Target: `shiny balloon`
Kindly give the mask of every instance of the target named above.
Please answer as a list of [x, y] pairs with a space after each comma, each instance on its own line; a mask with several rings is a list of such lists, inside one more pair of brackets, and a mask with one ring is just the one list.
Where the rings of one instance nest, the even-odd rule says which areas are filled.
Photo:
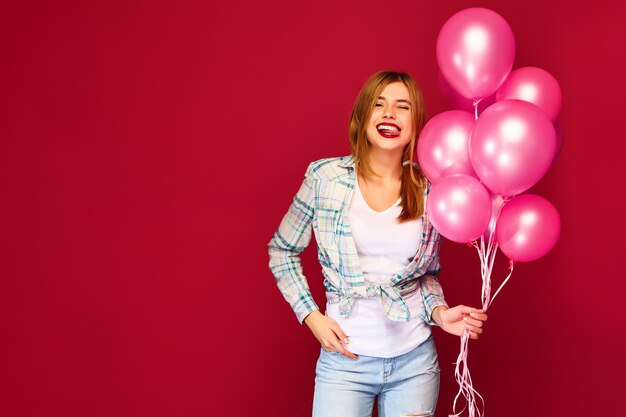
[[492, 193], [507, 197], [512, 197], [527, 190], [541, 179], [553, 161], [556, 149], [556, 136], [553, 123], [543, 111], [533, 104], [519, 100], [503, 100], [492, 105], [481, 114], [475, 124], [470, 137], [470, 159], [477, 176]]
[[476, 177], [469, 156], [469, 137], [475, 121], [474, 114], [459, 110], [452, 110], [435, 115], [424, 127], [419, 136], [416, 149], [417, 157], [422, 170], [432, 184], [437, 184], [443, 177], [455, 174], [466, 174]]
[[508, 24], [500, 15], [493, 11], [485, 8], [469, 8], [456, 13], [445, 22], [438, 36], [436, 48], [437, 59], [441, 72], [449, 83], [463, 96], [469, 99], [474, 99], [487, 97], [494, 93], [503, 83], [511, 71], [515, 55], [515, 42], [512, 30]]
[[488, 191], [484, 187], [476, 178], [462, 174], [444, 177], [440, 182], [432, 187], [427, 198], [427, 212], [430, 220], [439, 233], [450, 240], [461, 243], [471, 242], [481, 236], [488, 224], [491, 213], [491, 203]]
[[548, 72], [540, 68], [534, 67], [524, 67], [512, 71], [506, 80], [496, 93], [496, 100], [499, 101], [506, 99], [517, 99], [526, 101], [535, 104], [545, 112], [552, 121], [555, 121], [560, 112], [562, 99], [561, 89], [556, 79]]
[[542, 197], [526, 193], [515, 198], [505, 205], [498, 220], [496, 233], [500, 249], [509, 259], [519, 262], [527, 262], [535, 260], [547, 254], [554, 246], [559, 238], [561, 225], [559, 214], [555, 207], [548, 201]]

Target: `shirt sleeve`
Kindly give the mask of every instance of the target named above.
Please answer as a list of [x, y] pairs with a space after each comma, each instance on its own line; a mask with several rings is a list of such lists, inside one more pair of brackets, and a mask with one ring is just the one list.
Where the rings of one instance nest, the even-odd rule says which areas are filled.
[[432, 318], [433, 310], [439, 306], [444, 306], [449, 307], [444, 298], [443, 290], [439, 282], [438, 277], [441, 269], [439, 259], [439, 250], [441, 243], [442, 237], [434, 228], [432, 232], [434, 234], [433, 239], [435, 239], [433, 250], [433, 256], [425, 274], [420, 277], [420, 289], [422, 293], [424, 308], [422, 317], [429, 325], [433, 326], [438, 324]]
[[301, 264], [300, 253], [309, 245], [312, 234], [312, 222], [315, 208], [314, 204], [315, 198], [314, 185], [315, 181], [312, 176], [311, 165], [309, 165], [303, 181], [288, 210], [270, 241], [268, 245], [268, 250], [270, 258], [269, 265], [280, 291], [293, 310], [301, 324], [310, 313], [319, 309], [312, 296]]

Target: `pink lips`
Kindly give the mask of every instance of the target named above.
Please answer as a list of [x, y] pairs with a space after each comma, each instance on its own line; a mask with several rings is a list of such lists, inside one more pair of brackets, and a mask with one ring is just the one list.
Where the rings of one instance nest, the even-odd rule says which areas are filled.
[[[377, 130], [378, 132], [382, 137], [387, 138], [395, 138], [399, 137], [401, 129], [396, 125], [392, 123], [388, 123], [384, 122], [386, 123], [381, 123], [377, 125], [376, 124]], [[379, 130], [378, 128], [381, 126], [391, 126], [396, 128], [397, 132], [390, 131], [384, 130]]]

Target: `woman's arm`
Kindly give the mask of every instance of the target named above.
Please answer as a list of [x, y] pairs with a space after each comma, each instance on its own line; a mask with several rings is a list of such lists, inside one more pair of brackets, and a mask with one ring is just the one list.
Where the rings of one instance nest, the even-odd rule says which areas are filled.
[[299, 255], [310, 243], [312, 232], [311, 224], [315, 208], [314, 203], [314, 180], [312, 176], [311, 165], [309, 165], [303, 182], [293, 201], [268, 245], [268, 250], [270, 258], [269, 267], [274, 275], [279, 289], [293, 310], [301, 324], [307, 316], [318, 308], [312, 296], [305, 276], [304, 276]]
[[448, 308], [448, 305], [444, 297], [443, 290], [438, 279], [438, 272], [436, 273], [431, 273], [423, 275], [420, 279], [420, 289], [422, 293], [424, 309], [424, 320], [431, 326], [440, 324], [434, 319], [434, 311], [439, 307], [443, 307]]
[[431, 233], [430, 241], [426, 243], [429, 247], [429, 251], [433, 254], [432, 259], [424, 275], [419, 278], [420, 290], [422, 294], [424, 310], [422, 317], [430, 326], [439, 325], [433, 317], [433, 313], [437, 307], [443, 306], [447, 308], [448, 304], [445, 300], [443, 290], [439, 282], [438, 277], [441, 270], [439, 258], [439, 253], [442, 237], [434, 228]]
[[270, 268], [274, 275], [279, 288], [284, 297], [288, 301], [301, 324], [306, 324], [326, 351], [337, 351], [346, 356], [356, 360], [357, 356], [345, 349], [344, 345], [349, 343], [349, 339], [336, 322], [331, 318], [321, 313], [312, 296], [306, 279], [303, 272], [299, 255], [309, 244], [312, 236], [312, 222], [315, 209], [315, 181], [312, 176], [311, 164], [309, 165], [303, 182], [292, 203], [268, 245], [268, 249], [270, 257]]

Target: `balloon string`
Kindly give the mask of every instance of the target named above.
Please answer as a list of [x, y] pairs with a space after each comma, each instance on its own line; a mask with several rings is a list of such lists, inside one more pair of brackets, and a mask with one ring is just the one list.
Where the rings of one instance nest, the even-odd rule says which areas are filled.
[[[455, 380], [459, 386], [459, 390], [454, 398], [453, 407], [453, 413], [448, 417], [459, 417], [467, 408], [469, 417], [484, 417], [484, 398], [474, 389], [468, 365], [469, 339], [469, 331], [465, 328], [461, 338], [460, 351], [456, 361], [455, 376]], [[511, 259], [509, 267], [510, 271], [507, 277], [500, 286], [491, 299], [491, 276], [499, 243], [494, 242], [494, 234], [495, 230], [490, 231], [488, 241], [486, 242], [483, 234], [478, 241], [470, 242], [470, 245], [476, 248], [481, 262], [482, 293], [483, 310], [486, 312], [499, 293], [510, 278], [513, 272], [514, 263]], [[501, 204], [499, 204], [494, 221], [498, 221], [502, 208], [510, 199], [504, 198]], [[457, 413], [457, 403], [461, 395], [466, 399], [466, 405]], [[480, 398], [480, 403], [478, 402], [476, 397]]]
[[498, 245], [497, 243], [492, 243], [492, 239], [489, 239], [489, 244], [485, 247], [484, 237], [480, 236], [480, 245], [476, 242], [472, 242], [472, 246], [476, 248], [480, 259], [481, 267], [482, 286], [481, 297], [484, 311], [487, 311], [490, 303], [491, 283], [491, 276], [495, 259], [497, 253]]
[[504, 286], [510, 278], [513, 272], [514, 266], [514, 261], [512, 260], [510, 260], [510, 267], [509, 265], [510, 272], [506, 279], [504, 280], [496, 292], [491, 300], [490, 304], [493, 302], [500, 291]]
[[478, 105], [482, 99], [482, 98], [478, 99], [475, 99], [473, 102], [474, 111], [475, 115], [475, 120], [479, 119], [478, 118]]
[[[451, 417], [459, 417], [467, 407], [469, 416], [470, 417], [478, 416], [482, 417], [484, 413], [480, 410], [484, 408], [484, 398], [473, 388], [467, 360], [468, 352], [469, 332], [466, 328], [461, 337], [461, 345], [460, 352], [457, 359], [455, 373], [455, 378], [459, 386], [459, 391], [455, 397], [453, 407], [453, 414], [448, 415]], [[456, 412], [457, 402], [461, 394], [465, 397], [467, 403], [460, 412]], [[481, 407], [479, 407], [476, 398], [477, 395], [480, 399], [481, 403]]]
[[[486, 250], [484, 246], [484, 234], [481, 238], [481, 247], [478, 251], [481, 262], [481, 273], [483, 284], [482, 296], [483, 308], [486, 312], [493, 300], [490, 296], [491, 292], [491, 276], [499, 243], [495, 242], [495, 228], [489, 230], [489, 237]], [[492, 222], [496, 224], [500, 216], [502, 209], [507, 202], [511, 199], [503, 196], [501, 203], [498, 204], [496, 213]], [[500, 290], [504, 284], [503, 283], [498, 290]], [[508, 278], [510, 278], [510, 273]]]

